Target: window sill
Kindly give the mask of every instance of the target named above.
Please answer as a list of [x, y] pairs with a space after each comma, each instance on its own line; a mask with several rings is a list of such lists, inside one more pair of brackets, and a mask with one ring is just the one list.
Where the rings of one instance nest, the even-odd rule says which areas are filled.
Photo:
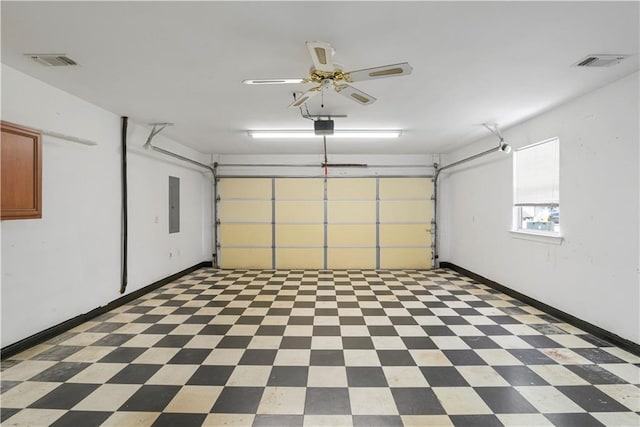
[[533, 232], [520, 230], [511, 230], [510, 232], [513, 238], [528, 240], [542, 243], [546, 243], [558, 245], [561, 245], [564, 239], [561, 235], [555, 234], [537, 232]]

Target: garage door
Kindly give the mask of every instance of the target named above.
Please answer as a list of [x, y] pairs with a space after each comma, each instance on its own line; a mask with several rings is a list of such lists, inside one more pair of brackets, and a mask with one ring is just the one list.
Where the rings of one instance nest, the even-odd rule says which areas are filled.
[[431, 254], [432, 184], [430, 178], [379, 178], [379, 234], [380, 268], [388, 269], [431, 268]]
[[219, 264], [224, 268], [252, 268], [267, 269], [272, 268], [272, 179], [268, 178], [226, 178], [220, 180], [218, 184], [218, 192], [220, 199], [218, 206], [218, 219], [220, 223], [219, 238], [220, 251], [219, 256]]
[[220, 266], [224, 268], [333, 269], [362, 269], [431, 268], [431, 198], [432, 184], [430, 178], [368, 178], [221, 178], [219, 182]]
[[275, 248], [275, 268], [284, 269], [324, 269], [324, 179], [316, 178], [275, 178], [274, 183], [274, 194], [275, 216], [274, 220], [275, 234], [273, 243]]
[[337, 178], [327, 180], [327, 234], [328, 238], [327, 247], [327, 269], [347, 269], [352, 268], [373, 269], [377, 267], [376, 249], [377, 245], [376, 230], [377, 215], [376, 198], [376, 178]]

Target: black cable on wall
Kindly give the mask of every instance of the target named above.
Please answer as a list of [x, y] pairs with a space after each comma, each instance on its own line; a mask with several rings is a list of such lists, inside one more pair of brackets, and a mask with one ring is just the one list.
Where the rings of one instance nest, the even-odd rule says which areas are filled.
[[128, 117], [124, 116], [122, 118], [121, 137], [122, 151], [121, 162], [122, 184], [122, 219], [121, 248], [122, 252], [121, 265], [121, 282], [120, 293], [124, 295], [127, 285], [127, 260], [128, 238], [128, 228], [127, 177], [127, 137]]

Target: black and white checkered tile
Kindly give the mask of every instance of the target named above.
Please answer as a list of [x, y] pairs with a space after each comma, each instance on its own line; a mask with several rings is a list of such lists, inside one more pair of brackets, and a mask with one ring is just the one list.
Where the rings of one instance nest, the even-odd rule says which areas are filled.
[[3, 362], [1, 397], [2, 425], [107, 426], [221, 425], [292, 426], [502, 426], [601, 426], [638, 426], [640, 422], [640, 358], [496, 291], [448, 270], [422, 271], [222, 271], [205, 268]]

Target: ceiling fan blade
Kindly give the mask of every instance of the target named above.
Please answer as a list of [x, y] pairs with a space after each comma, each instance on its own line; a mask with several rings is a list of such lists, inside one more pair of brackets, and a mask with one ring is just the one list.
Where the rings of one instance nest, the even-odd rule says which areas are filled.
[[283, 78], [279, 79], [273, 78], [275, 79], [252, 79], [242, 80], [244, 84], [256, 85], [263, 84], [291, 84], [304, 83], [306, 79], [297, 79]]
[[345, 79], [350, 82], [355, 82], [374, 79], [399, 76], [411, 74], [413, 68], [406, 62], [404, 63], [394, 64], [372, 68], [353, 71], [345, 73]]
[[335, 88], [340, 94], [350, 99], [363, 105], [369, 105], [375, 102], [377, 99], [349, 85], [341, 85]]
[[321, 92], [321, 86], [317, 86], [317, 87], [311, 89], [307, 91], [298, 97], [297, 96], [296, 100], [289, 105], [289, 108], [297, 108], [302, 106], [311, 98]]
[[315, 69], [321, 71], [334, 73], [334, 67], [332, 59], [333, 49], [329, 43], [316, 41], [307, 41], [306, 44], [312, 58]]

